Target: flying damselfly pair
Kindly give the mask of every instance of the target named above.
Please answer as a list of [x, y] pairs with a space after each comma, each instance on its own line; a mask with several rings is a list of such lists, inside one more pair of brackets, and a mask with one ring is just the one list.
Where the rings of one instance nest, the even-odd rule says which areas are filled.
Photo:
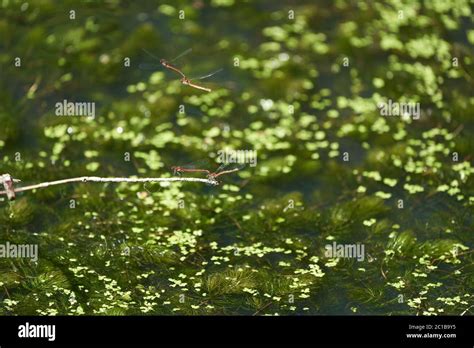
[[[187, 54], [192, 51], [192, 48], [189, 48], [170, 61], [163, 59], [157, 57], [145, 49], [142, 50], [153, 58], [158, 60], [161, 64], [161, 65], [170, 70], [180, 75], [181, 77], [180, 81], [183, 85], [187, 85], [194, 88], [205, 91], [211, 92], [211, 89], [200, 85], [192, 81], [201, 80], [210, 77], [214, 75], [223, 70], [222, 68], [215, 71], [206, 75], [196, 78], [189, 78], [179, 69], [175, 66], [171, 64], [171, 63]], [[139, 69], [146, 70], [151, 70], [149, 69], [155, 70], [161, 66], [154, 64], [143, 63], [139, 65]]]

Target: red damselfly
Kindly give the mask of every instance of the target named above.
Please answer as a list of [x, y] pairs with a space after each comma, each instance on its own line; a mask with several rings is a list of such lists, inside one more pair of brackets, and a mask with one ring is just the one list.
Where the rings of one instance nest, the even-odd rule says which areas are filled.
[[210, 161], [207, 159], [203, 159], [183, 165], [171, 167], [172, 172], [173, 170], [174, 175], [180, 175], [184, 173], [191, 172], [204, 173], [208, 175], [212, 173], [210, 171], [206, 169], [202, 169], [202, 168], [211, 166], [210, 165]]
[[[160, 59], [145, 49], [143, 49], [147, 54], [156, 59], [160, 61], [161, 65], [170, 70], [173, 71], [181, 76], [180, 82], [184, 85], [187, 85], [194, 88], [205, 91], [210, 92], [212, 89], [197, 84], [192, 81], [204, 79], [210, 77], [224, 69], [219, 69], [209, 74], [202, 76], [198, 78], [188, 78], [180, 69], [170, 63], [185, 55], [190, 52], [191, 52], [192, 48], [190, 48], [183, 52], [175, 58], [173, 60], [169, 61], [165, 59]], [[139, 65], [139, 69], [155, 69], [159, 67], [158, 65], [154, 64], [147, 64], [143, 63]]]

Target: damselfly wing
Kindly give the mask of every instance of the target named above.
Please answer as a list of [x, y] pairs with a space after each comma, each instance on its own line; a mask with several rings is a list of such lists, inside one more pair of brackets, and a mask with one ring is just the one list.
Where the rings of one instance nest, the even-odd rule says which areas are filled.
[[192, 51], [192, 48], [190, 48], [184, 51], [176, 57], [169, 61], [165, 59], [159, 58], [144, 48], [143, 51], [155, 60], [160, 62], [160, 64], [143, 63], [139, 64], [139, 68], [142, 70], [155, 70], [160, 69], [162, 65], [163, 66], [177, 73], [183, 78], [185, 78], [185, 76], [183, 72], [179, 69], [173, 65], [171, 63]]
[[218, 177], [236, 172], [241, 170], [245, 168], [247, 164], [239, 163], [224, 163], [220, 165], [218, 169], [208, 175], [209, 178], [214, 180]]

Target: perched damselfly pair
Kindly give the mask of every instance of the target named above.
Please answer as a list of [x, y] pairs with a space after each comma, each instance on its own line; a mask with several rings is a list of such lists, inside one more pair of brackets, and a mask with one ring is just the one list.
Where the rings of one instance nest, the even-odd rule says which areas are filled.
[[[161, 65], [170, 70], [175, 72], [181, 76], [180, 82], [185, 85], [204, 91], [211, 92], [211, 89], [197, 84], [192, 81], [204, 79], [210, 77], [223, 70], [222, 68], [215, 71], [209, 74], [196, 78], [189, 78], [179, 69], [175, 66], [170, 63], [174, 61], [187, 54], [192, 51], [192, 48], [189, 48], [175, 58], [169, 61], [164, 59], [160, 59], [145, 49], [142, 50], [152, 57], [160, 61]], [[151, 69], [155, 70], [160, 67], [155, 64], [142, 63], [139, 66], [140, 69], [147, 70]]]
[[171, 169], [175, 175], [179, 175], [180, 176], [184, 173], [205, 173], [209, 180], [217, 182], [218, 177], [236, 172], [246, 167], [246, 164], [232, 163], [224, 163], [219, 166], [215, 171], [211, 171], [200, 167], [208, 163], [208, 160], [200, 160], [202, 161], [195, 162], [185, 165], [179, 166], [175, 166], [171, 167]]

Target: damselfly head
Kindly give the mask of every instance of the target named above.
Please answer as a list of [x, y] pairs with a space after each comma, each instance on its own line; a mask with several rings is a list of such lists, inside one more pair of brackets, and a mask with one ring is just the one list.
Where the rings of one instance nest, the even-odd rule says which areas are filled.
[[13, 179], [10, 174], [4, 174], [0, 176], [0, 183], [3, 183], [4, 188], [8, 198], [10, 201], [15, 200], [16, 196], [13, 183], [15, 182], [19, 182], [19, 180], [17, 179]]
[[181, 167], [176, 166], [172, 166], [174, 167], [171, 167], [171, 171], [172, 170], [174, 175], [182, 176], [180, 175], [182, 174], [180, 168]]
[[21, 182], [21, 180], [13, 178], [12, 178], [10, 174], [2, 174], [4, 175], [0, 175], [0, 184], [6, 181], [11, 181], [17, 183], [17, 182]]
[[209, 181], [210, 182], [206, 185], [213, 186], [217, 186], [221, 183], [220, 182], [210, 175], [209, 174], [207, 178]]

